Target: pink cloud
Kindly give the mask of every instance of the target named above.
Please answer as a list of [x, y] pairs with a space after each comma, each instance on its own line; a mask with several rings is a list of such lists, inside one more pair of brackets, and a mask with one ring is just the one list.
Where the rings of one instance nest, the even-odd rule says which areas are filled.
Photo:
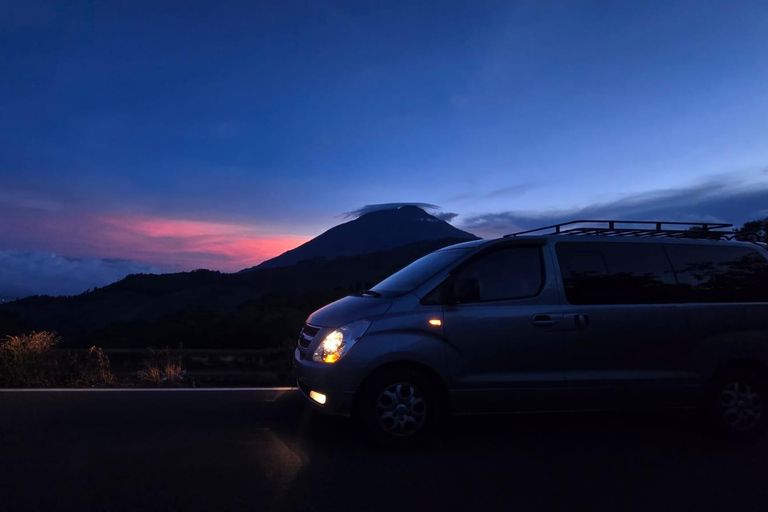
[[234, 222], [214, 222], [154, 216], [118, 215], [58, 215], [41, 211], [34, 213], [26, 211], [24, 216], [0, 217], [0, 237], [20, 250], [45, 250], [71, 256], [87, 256], [128, 259], [157, 266], [169, 270], [184, 270], [203, 268], [226, 271], [236, 271], [259, 263], [306, 242], [309, 237], [296, 235], [275, 233], [269, 228]]
[[299, 236], [276, 234], [246, 224], [189, 220], [159, 217], [110, 216], [98, 218], [98, 222], [110, 228], [105, 232], [108, 243], [104, 248], [119, 247], [121, 255], [129, 254], [129, 258], [139, 261], [150, 261], [157, 264], [180, 265], [185, 268], [208, 268], [229, 271], [239, 270], [259, 263], [306, 242], [308, 238]]

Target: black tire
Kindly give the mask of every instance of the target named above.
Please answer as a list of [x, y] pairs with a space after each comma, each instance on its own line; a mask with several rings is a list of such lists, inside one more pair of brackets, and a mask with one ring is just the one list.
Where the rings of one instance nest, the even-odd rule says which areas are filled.
[[730, 370], [721, 374], [714, 379], [709, 391], [706, 410], [717, 430], [726, 440], [741, 441], [748, 441], [753, 440], [763, 435], [768, 427], [768, 387], [764, 378], [751, 370]]
[[440, 404], [441, 398], [437, 384], [428, 376], [416, 369], [405, 367], [393, 367], [381, 371], [373, 376], [364, 386], [358, 398], [358, 411], [361, 422], [372, 440], [379, 446], [387, 448], [411, 448], [422, 443], [432, 435], [440, 422], [443, 408]]

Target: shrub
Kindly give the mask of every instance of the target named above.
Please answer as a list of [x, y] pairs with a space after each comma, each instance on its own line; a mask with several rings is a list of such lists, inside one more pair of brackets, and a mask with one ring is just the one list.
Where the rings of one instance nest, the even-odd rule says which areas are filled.
[[6, 386], [17, 387], [23, 387], [46, 386], [54, 384], [56, 372], [56, 361], [52, 351], [53, 347], [59, 343], [60, 339], [54, 332], [41, 331], [14, 336], [7, 336], [0, 345], [0, 377]]
[[112, 385], [116, 383], [116, 380], [110, 369], [110, 361], [102, 349], [92, 346], [87, 353], [85, 361], [78, 361], [77, 367], [80, 369], [80, 379], [83, 385]]
[[149, 348], [149, 357], [142, 364], [142, 369], [138, 371], [137, 376], [141, 382], [159, 386], [168, 385], [172, 386], [182, 384], [185, 372], [180, 358], [172, 356], [167, 348], [159, 350]]
[[100, 348], [92, 347], [84, 356], [64, 351], [54, 350], [60, 339], [54, 332], [41, 331], [15, 336], [7, 336], [0, 345], [0, 379], [3, 385], [11, 387], [76, 386], [113, 385], [116, 381], [110, 370], [109, 359]]

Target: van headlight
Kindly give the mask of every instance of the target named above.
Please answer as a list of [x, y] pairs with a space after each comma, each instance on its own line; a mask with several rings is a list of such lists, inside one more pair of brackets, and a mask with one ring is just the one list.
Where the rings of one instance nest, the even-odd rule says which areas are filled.
[[337, 329], [328, 334], [318, 346], [313, 355], [313, 361], [328, 363], [334, 363], [343, 357], [356, 342], [360, 339], [370, 326], [370, 322], [365, 320], [359, 320], [351, 323]]

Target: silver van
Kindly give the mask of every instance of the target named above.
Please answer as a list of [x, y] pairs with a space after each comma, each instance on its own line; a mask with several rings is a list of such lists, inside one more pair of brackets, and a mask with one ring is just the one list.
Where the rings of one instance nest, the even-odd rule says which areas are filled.
[[317, 409], [335, 415], [357, 415], [377, 440], [393, 444], [409, 444], [426, 435], [448, 414], [680, 407], [701, 407], [726, 436], [752, 439], [768, 427], [768, 253], [760, 243], [734, 241], [728, 224], [697, 224], [626, 221], [575, 221], [489, 240], [479, 240], [450, 246], [426, 255], [365, 292], [336, 301], [311, 314], [301, 332], [294, 358], [294, 371], [299, 389]]

